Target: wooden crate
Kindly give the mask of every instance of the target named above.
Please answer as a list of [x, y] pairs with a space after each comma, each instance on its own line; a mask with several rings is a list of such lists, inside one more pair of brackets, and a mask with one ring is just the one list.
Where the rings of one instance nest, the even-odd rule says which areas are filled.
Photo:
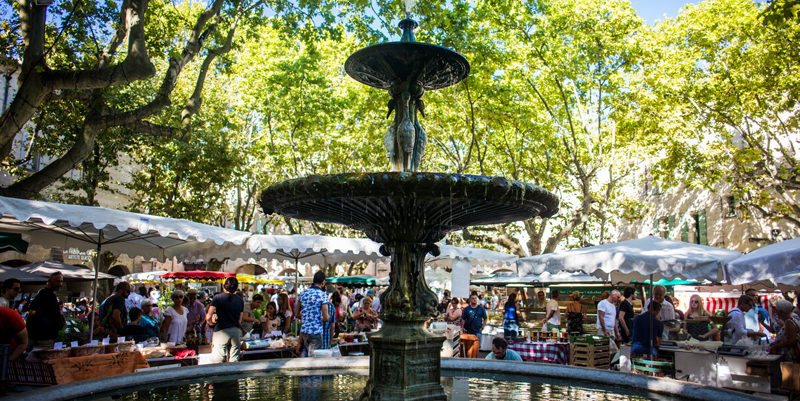
[[596, 335], [582, 335], [580, 336], [574, 336], [570, 337], [569, 341], [571, 345], [575, 344], [598, 345], [608, 345], [611, 339], [608, 337]]

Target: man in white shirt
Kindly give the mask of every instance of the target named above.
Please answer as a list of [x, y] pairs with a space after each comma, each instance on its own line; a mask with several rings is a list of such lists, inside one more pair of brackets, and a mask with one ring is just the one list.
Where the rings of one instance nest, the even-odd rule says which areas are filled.
[[662, 333], [662, 340], [668, 340], [669, 332], [676, 333], [680, 330], [680, 325], [676, 325], [669, 323], [665, 323], [676, 319], [676, 315], [674, 307], [671, 303], [665, 301], [666, 291], [667, 293], [666, 287], [660, 285], [656, 285], [653, 290], [652, 297], [646, 301], [643, 307], [643, 311], [647, 311], [649, 303], [652, 300], [661, 304], [661, 309], [658, 316], [664, 324], [665, 328]]
[[616, 315], [616, 308], [615, 304], [621, 296], [621, 293], [617, 290], [613, 290], [607, 298], [599, 302], [597, 308], [597, 334], [619, 341], [621, 338], [618, 327]]
[[728, 315], [730, 319], [727, 324], [725, 334], [725, 344], [735, 344], [740, 340], [746, 337], [749, 337], [755, 339], [765, 335], [764, 333], [758, 332], [746, 331], [745, 314], [752, 309], [755, 303], [754, 299], [748, 295], [743, 295], [739, 297], [737, 307], [732, 310]]
[[557, 300], [559, 296], [558, 290], [551, 290], [551, 299], [547, 302], [546, 307], [546, 317], [542, 321], [543, 325], [543, 331], [555, 332], [559, 331], [560, 322], [561, 322], [560, 316], [559, 305]]

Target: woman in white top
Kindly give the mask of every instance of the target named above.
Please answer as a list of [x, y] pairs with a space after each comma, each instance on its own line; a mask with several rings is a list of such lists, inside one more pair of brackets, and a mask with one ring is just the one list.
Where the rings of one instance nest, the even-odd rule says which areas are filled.
[[184, 296], [184, 292], [177, 290], [172, 293], [173, 306], [170, 306], [164, 313], [164, 320], [162, 324], [162, 339], [166, 342], [171, 342], [176, 344], [182, 342], [187, 326], [188, 321], [187, 316], [188, 312], [186, 308], [183, 308], [182, 303]]

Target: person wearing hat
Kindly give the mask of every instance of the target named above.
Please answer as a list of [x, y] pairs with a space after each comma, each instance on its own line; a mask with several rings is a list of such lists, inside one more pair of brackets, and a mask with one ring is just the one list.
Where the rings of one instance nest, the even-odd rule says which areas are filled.
[[187, 291], [188, 305], [185, 305], [188, 310], [187, 321], [188, 319], [188, 327], [191, 328], [199, 325], [205, 317], [206, 313], [205, 308], [202, 302], [198, 301], [198, 290], [192, 288]]

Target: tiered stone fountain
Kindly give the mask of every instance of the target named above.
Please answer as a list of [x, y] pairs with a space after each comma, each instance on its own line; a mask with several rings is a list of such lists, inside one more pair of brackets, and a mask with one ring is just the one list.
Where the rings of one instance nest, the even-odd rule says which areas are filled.
[[419, 25], [409, 17], [398, 23], [403, 32], [401, 41], [374, 45], [357, 51], [346, 61], [345, 70], [356, 81], [390, 92], [389, 115], [394, 112], [394, 120], [383, 139], [394, 172], [362, 173], [313, 176], [276, 183], [262, 192], [260, 202], [265, 214], [276, 213], [304, 220], [343, 224], [362, 231], [371, 239], [382, 244], [381, 253], [391, 257], [390, 286], [381, 296], [383, 328], [371, 336], [370, 376], [362, 400], [445, 400], [445, 395], [440, 383], [440, 352], [444, 338], [427, 331], [422, 325], [435, 311], [438, 299], [425, 282], [423, 263], [427, 254], [439, 255], [438, 243], [447, 233], [475, 225], [507, 223], [540, 216], [549, 217], [558, 211], [558, 199], [548, 191], [529, 184], [500, 177], [417, 172], [428, 138], [417, 117], [424, 114], [423, 96], [426, 90], [439, 89], [454, 85], [466, 78], [469, 72], [469, 64], [463, 56], [448, 48], [414, 41], [414, 31]]

